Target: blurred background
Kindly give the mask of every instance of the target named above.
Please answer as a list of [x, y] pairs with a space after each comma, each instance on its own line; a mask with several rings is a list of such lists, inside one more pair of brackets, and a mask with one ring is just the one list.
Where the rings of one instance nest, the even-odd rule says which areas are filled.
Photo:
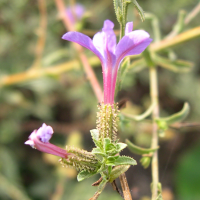
[[[55, 1], [51, 0], [40, 0], [36, 1], [20, 0], [16, 1], [6, 0], [0, 0], [0, 7], [0, 139], [0, 200], [85, 200], [92, 197], [97, 188], [90, 186], [100, 177], [96, 176], [78, 183], [76, 179], [77, 172], [73, 169], [63, 168], [59, 163], [57, 157], [41, 153], [24, 144], [31, 132], [41, 126], [43, 122], [52, 126], [55, 133], [50, 142], [64, 148], [68, 145], [73, 145], [91, 151], [94, 146], [91, 139], [89, 130], [95, 128], [96, 115], [98, 101], [86, 76], [76, 52], [71, 43], [61, 39], [62, 35], [67, 32], [60, 18]], [[180, 59], [192, 62], [194, 67], [179, 74], [176, 70], [169, 70], [159, 67], [159, 88], [161, 116], [165, 116], [178, 112], [186, 101], [190, 103], [191, 109], [189, 116], [185, 121], [186, 126], [175, 126], [166, 131], [165, 136], [160, 138], [159, 164], [160, 168], [160, 180], [163, 185], [163, 200], [200, 200], [200, 133], [199, 129], [200, 107], [200, 37], [196, 37], [170, 49], [174, 57]], [[127, 99], [127, 108], [134, 114], [139, 114], [145, 111], [149, 104], [149, 76], [147, 68], [135, 66], [129, 69], [123, 82], [122, 88], [117, 97], [118, 101]], [[155, 26], [161, 30], [161, 39], [165, 38], [171, 31], [178, 18], [178, 12], [183, 9], [187, 16], [199, 4], [199, 0], [165, 0], [161, 1], [155, 0], [137, 0], [145, 12], [155, 15], [159, 23]], [[111, 19], [115, 24], [116, 33], [119, 33], [119, 25], [115, 16], [112, 0], [86, 0], [77, 2], [83, 4], [83, 15], [75, 19], [77, 29], [91, 37], [102, 28], [104, 19]], [[150, 196], [151, 168], [143, 169], [139, 162], [140, 156], [134, 155], [127, 149], [121, 153], [134, 157], [139, 164], [128, 169], [127, 175], [134, 200], [148, 200]], [[149, 147], [151, 138], [151, 125], [148, 120], [143, 122], [128, 121], [120, 127], [119, 137], [122, 142], [127, 138], [134, 143], [143, 147]], [[148, 18], [142, 23], [134, 6], [130, 5], [128, 15], [128, 21], [134, 21], [134, 29], [143, 29], [150, 33], [151, 37], [155, 40], [152, 25], [152, 20]], [[87, 56], [101, 85], [102, 85], [102, 74], [100, 62], [90, 51], [84, 50]], [[98, 199], [118, 200], [123, 199], [108, 185]], [[183, 32], [198, 26], [200, 14], [197, 12], [195, 17], [183, 27]], [[66, 8], [75, 2], [65, 0]], [[159, 54], [163, 56], [168, 56], [169, 52], [167, 50]]]

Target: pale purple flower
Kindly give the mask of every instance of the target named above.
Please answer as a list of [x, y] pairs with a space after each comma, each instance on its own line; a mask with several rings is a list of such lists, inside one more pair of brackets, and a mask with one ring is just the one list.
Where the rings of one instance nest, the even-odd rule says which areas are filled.
[[120, 40], [118, 44], [116, 42], [116, 37], [113, 30], [114, 24], [109, 20], [105, 20], [104, 25], [101, 32], [96, 33], [93, 38], [93, 40], [89, 37], [81, 33], [77, 32], [69, 32], [63, 35], [62, 39], [71, 41], [77, 43], [90, 50], [98, 56], [101, 62], [102, 66], [103, 75], [104, 93], [104, 104], [114, 104], [114, 97], [116, 81], [118, 69], [123, 58], [127, 56], [139, 54], [143, 52], [152, 40], [147, 32], [142, 30], [138, 30], [132, 31], [133, 27], [133, 23], [129, 21], [126, 25], [125, 36]]
[[55, 155], [63, 158], [67, 158], [68, 154], [69, 155], [66, 151], [67, 150], [61, 149], [61, 148], [54, 145], [50, 143], [49, 142], [53, 134], [53, 130], [51, 126], [47, 126], [44, 122], [42, 126], [38, 130], [34, 130], [29, 137], [29, 141], [28, 139], [25, 143], [26, 145], [30, 145], [31, 147], [43, 152]]
[[85, 8], [80, 4], [75, 4], [74, 6], [70, 6], [66, 8], [66, 14], [71, 22], [73, 24], [75, 24], [79, 19], [80, 21], [83, 16], [85, 12]]

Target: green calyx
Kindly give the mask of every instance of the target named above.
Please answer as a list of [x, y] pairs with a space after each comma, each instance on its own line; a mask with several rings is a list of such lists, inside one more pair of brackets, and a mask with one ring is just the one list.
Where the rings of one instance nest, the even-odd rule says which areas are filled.
[[113, 143], [116, 139], [117, 135], [117, 130], [119, 118], [118, 115], [119, 109], [118, 111], [118, 106], [117, 104], [109, 105], [111, 104], [106, 104], [102, 103], [102, 104], [98, 106], [99, 111], [97, 114], [97, 129], [99, 132], [99, 140], [102, 142], [104, 142], [104, 138], [110, 138]]
[[76, 168], [76, 170], [80, 171], [84, 171], [85, 170], [89, 172], [92, 172], [97, 171], [97, 170], [100, 166], [100, 164], [98, 160], [92, 153], [78, 148], [70, 147], [72, 146], [67, 146], [67, 152], [71, 154], [67, 159], [62, 158], [60, 161], [60, 162], [63, 166], [70, 167], [68, 166]]
[[119, 113], [117, 104], [110, 105], [102, 103], [99, 107], [99, 111], [97, 115], [97, 128], [90, 131], [94, 143], [96, 147], [90, 152], [84, 150], [69, 146], [66, 147], [67, 151], [70, 155], [65, 159], [61, 159], [60, 161], [63, 166], [70, 166], [76, 168], [79, 172], [76, 180], [81, 181], [92, 176], [96, 174], [101, 174], [101, 181], [98, 187], [98, 191], [94, 194], [98, 196], [101, 193], [107, 182], [112, 182], [128, 169], [132, 165], [137, 165], [136, 161], [132, 158], [127, 156], [120, 156], [119, 154], [123, 149], [127, 147], [127, 144], [119, 142], [116, 138], [117, 136], [118, 111]]

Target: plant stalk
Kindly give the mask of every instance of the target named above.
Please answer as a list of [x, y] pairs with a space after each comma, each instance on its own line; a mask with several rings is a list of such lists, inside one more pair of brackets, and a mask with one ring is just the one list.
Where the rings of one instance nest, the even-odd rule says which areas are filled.
[[132, 200], [132, 199], [128, 183], [126, 177], [125, 173], [124, 173], [120, 175], [119, 178], [123, 193], [124, 197], [124, 200]]
[[[150, 95], [152, 103], [153, 104], [155, 104], [155, 106], [152, 113], [153, 126], [152, 131], [152, 137], [151, 148], [156, 148], [158, 145], [158, 129], [155, 119], [159, 117], [159, 108], [158, 91], [157, 72], [157, 68], [155, 67], [150, 67]], [[158, 190], [159, 176], [158, 157], [158, 150], [156, 150], [153, 155], [152, 158], [152, 200], [156, 200], [156, 199], [158, 195]]]
[[[83, 48], [79, 45], [75, 43], [76, 44], [73, 44], [83, 65], [85, 72], [93, 90], [99, 102], [101, 102], [102, 101], [103, 93], [100, 85], [92, 68], [90, 65], [88, 60], [86, 56], [83, 51]], [[65, 12], [65, 5], [63, 0], [55, 0], [55, 1], [59, 14], [64, 25], [68, 31], [76, 31], [75, 28], [75, 27], [67, 16]]]

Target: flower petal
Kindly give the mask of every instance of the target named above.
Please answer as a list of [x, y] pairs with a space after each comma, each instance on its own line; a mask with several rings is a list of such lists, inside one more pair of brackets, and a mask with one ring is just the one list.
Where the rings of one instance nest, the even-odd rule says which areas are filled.
[[132, 55], [136, 55], [142, 53], [151, 42], [152, 40], [153, 39], [149, 38], [150, 36], [148, 33], [142, 30], [137, 30], [129, 33], [122, 38], [118, 44], [116, 50], [117, 63], [120, 63], [122, 59], [126, 56]]
[[103, 58], [99, 51], [97, 50], [93, 44], [93, 43], [90, 37], [87, 36], [81, 33], [77, 32], [68, 32], [62, 36], [62, 39], [70, 41], [77, 43], [86, 48], [90, 50], [98, 56], [101, 61], [103, 60]]
[[63, 149], [48, 142], [43, 142], [41, 139], [41, 135], [38, 134], [38, 131], [40, 134], [40, 129], [49, 130], [50, 130], [50, 127], [53, 131], [52, 127], [45, 125], [47, 124], [42, 124], [44, 125], [39, 129], [38, 130], [34, 130], [29, 137], [29, 141], [28, 139], [25, 143], [26, 145], [30, 145], [31, 147], [43, 152], [51, 154], [62, 157], [63, 158], [67, 158], [68, 154], [69, 156], [70, 154], [66, 152], [67, 151]]
[[100, 53], [101, 51], [101, 55], [103, 55], [104, 59], [104, 65], [105, 67], [109, 66], [113, 66], [113, 63], [115, 63], [115, 56], [116, 42], [116, 38], [115, 34], [113, 30], [114, 26], [113, 22], [112, 22], [109, 20], [105, 20], [104, 23], [104, 25], [102, 29], [102, 32], [98, 32], [98, 33], [94, 35], [93, 39], [93, 43], [96, 48]]
[[80, 4], [76, 4], [72, 6], [69, 6], [66, 10], [66, 14], [71, 22], [71, 23], [75, 24], [73, 23], [76, 23], [76, 21], [81, 19], [85, 11], [85, 8]]
[[115, 34], [113, 30], [114, 26], [113, 22], [112, 22], [109, 20], [105, 20], [104, 23], [104, 25], [102, 29], [102, 32], [98, 32], [98, 33], [94, 35], [93, 39], [93, 43], [96, 48], [101, 52], [104, 52], [104, 56], [106, 52], [107, 51], [112, 52], [114, 54], [116, 46], [116, 38]]
[[132, 32], [133, 28], [133, 22], [128, 22], [126, 25], [125, 31], [125, 35], [126, 35], [131, 32]]
[[42, 126], [43, 127], [40, 127], [37, 131], [37, 135], [40, 139], [41, 141], [45, 143], [49, 142], [49, 141], [51, 138], [53, 134], [53, 132], [54, 132], [52, 127], [51, 126], [47, 126], [44, 122]]

